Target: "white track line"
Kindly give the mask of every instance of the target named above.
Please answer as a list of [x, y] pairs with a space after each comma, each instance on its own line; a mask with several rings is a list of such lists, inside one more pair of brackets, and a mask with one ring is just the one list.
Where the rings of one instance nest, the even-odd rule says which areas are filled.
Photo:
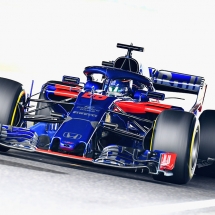
[[[123, 209], [121, 210], [112, 211], [111, 215], [116, 214], [120, 214], [120, 213], [124, 215], [138, 214], [142, 214], [145, 212], [150, 212], [150, 215], [161, 214], [169, 214], [175, 212], [180, 212], [192, 210], [204, 209], [212, 207], [215, 207], [215, 198], [210, 200], [197, 201], [181, 203], [169, 204], [155, 205], [154, 207], [153, 205], [144, 207], [136, 208]], [[215, 212], [215, 208], [214, 209], [214, 214]]]

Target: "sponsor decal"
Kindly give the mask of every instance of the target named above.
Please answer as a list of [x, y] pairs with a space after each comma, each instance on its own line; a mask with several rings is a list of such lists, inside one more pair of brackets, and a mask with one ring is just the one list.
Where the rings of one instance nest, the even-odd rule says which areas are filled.
[[76, 108], [78, 111], [78, 109], [82, 111], [93, 112], [99, 112], [99, 109], [97, 109], [93, 106], [77, 106]]
[[172, 153], [164, 153], [161, 155], [160, 164], [160, 170], [172, 170], [174, 168], [177, 155], [178, 154]]
[[63, 135], [63, 137], [73, 139], [77, 140], [75, 139], [79, 139], [83, 136], [81, 135], [76, 133], [68, 132], [64, 132]]
[[161, 71], [155, 71], [153, 76], [154, 78], [154, 83], [160, 84], [172, 87], [176, 87], [189, 90], [198, 91], [202, 81], [202, 78], [197, 76], [188, 75], [182, 74], [172, 73], [174, 72], [159, 70]]
[[97, 117], [97, 115], [96, 114], [92, 114], [84, 112], [78, 111], [73, 111], [74, 114], [84, 115], [93, 117]]

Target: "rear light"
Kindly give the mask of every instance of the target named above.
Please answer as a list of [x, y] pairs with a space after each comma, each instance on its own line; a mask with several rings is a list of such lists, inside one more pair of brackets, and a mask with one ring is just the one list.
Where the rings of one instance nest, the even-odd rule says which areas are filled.
[[198, 109], [199, 112], [203, 111], [202, 110], [202, 105], [200, 105]]
[[178, 154], [172, 153], [162, 153], [160, 159], [160, 170], [172, 170], [174, 168], [177, 155]]

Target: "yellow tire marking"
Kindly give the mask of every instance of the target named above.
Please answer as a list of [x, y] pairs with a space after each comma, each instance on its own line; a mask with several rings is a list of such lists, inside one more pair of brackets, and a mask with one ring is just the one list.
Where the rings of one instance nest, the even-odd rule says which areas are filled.
[[200, 131], [199, 128], [199, 123], [200, 122], [196, 121], [192, 137], [191, 141], [190, 152], [189, 168], [189, 174], [190, 178], [192, 178], [194, 174], [195, 169], [192, 169], [192, 154], [194, 142], [196, 134], [197, 128], [198, 130], [198, 134], [197, 134], [198, 136]]
[[152, 151], [152, 144], [154, 136], [154, 132], [157, 120], [157, 118], [154, 123], [153, 128], [151, 140], [150, 145], [150, 151]]
[[16, 111], [17, 111], [17, 107], [22, 97], [25, 93], [26, 92], [22, 91], [19, 96], [14, 109], [11, 121], [10, 125], [13, 125], [15, 117]]

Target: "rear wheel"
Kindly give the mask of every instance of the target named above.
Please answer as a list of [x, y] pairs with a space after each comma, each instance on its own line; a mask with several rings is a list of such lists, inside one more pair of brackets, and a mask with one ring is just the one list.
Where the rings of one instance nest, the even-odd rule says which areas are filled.
[[[25, 101], [25, 93], [23, 89], [22, 90], [22, 86], [23, 85], [18, 82], [8, 79], [4, 78], [0, 78], [0, 123], [2, 124], [20, 126], [20, 125], [22, 121], [22, 112], [20, 103]], [[2, 146], [0, 146], [0, 151], [5, 152], [9, 150], [9, 148]]]
[[[203, 111], [199, 118], [201, 130], [200, 141], [199, 156], [197, 157], [201, 160], [207, 161], [208, 158], [215, 158], [215, 110], [207, 110]], [[215, 164], [209, 166], [197, 169], [196, 172], [198, 174], [202, 174], [210, 176], [211, 175], [215, 175]]]
[[190, 181], [194, 174], [198, 156], [199, 144], [200, 140], [199, 133], [199, 125], [198, 121], [194, 115], [190, 113], [186, 112], [171, 110], [164, 110], [158, 117], [155, 124], [152, 137], [151, 146], [151, 150], [159, 150], [169, 152], [173, 152], [177, 154], [176, 162], [173, 171], [173, 176], [153, 175], [153, 178], [156, 180], [169, 182], [179, 184], [184, 184]]

